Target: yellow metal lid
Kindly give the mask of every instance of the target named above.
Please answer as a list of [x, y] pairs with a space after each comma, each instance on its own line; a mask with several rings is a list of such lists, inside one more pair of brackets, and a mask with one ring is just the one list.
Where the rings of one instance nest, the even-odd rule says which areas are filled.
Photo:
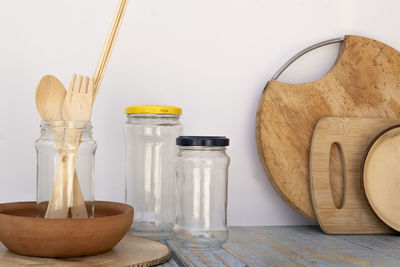
[[181, 108], [175, 106], [161, 105], [135, 105], [133, 106], [127, 106], [125, 109], [125, 113], [128, 114], [164, 114], [179, 115], [183, 114]]

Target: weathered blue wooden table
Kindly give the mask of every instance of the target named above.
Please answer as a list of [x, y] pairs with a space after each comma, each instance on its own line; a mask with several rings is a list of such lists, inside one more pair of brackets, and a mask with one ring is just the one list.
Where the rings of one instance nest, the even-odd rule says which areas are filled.
[[400, 266], [400, 236], [390, 235], [325, 235], [318, 226], [272, 226], [270, 227], [230, 227], [229, 239], [223, 249], [215, 251], [193, 251], [177, 248], [172, 241], [167, 242], [173, 251], [173, 258], [162, 266], [168, 267], [183, 266], [287, 266]]

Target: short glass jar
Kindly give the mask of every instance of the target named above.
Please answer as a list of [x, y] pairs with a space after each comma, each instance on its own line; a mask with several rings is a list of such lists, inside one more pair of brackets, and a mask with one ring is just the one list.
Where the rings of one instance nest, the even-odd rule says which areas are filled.
[[177, 158], [177, 215], [176, 222], [174, 227], [175, 237], [180, 246], [192, 249], [217, 249], [228, 240], [227, 218], [226, 214], [227, 202], [228, 170], [230, 160], [226, 153], [226, 148], [229, 144], [229, 139], [225, 137], [195, 136], [180, 136], [176, 142], [179, 147]]
[[182, 132], [182, 127], [179, 121], [182, 109], [172, 106], [146, 105], [126, 107], [127, 121], [124, 128], [126, 144], [126, 189], [125, 202], [134, 207], [135, 211], [134, 222], [131, 229], [133, 234], [147, 237], [156, 240], [161, 240], [170, 238], [173, 231], [173, 227], [175, 220], [176, 197], [175, 188], [176, 184], [175, 167], [175, 159], [177, 151], [176, 143], [176, 138], [180, 136]]
[[92, 126], [90, 122], [54, 121], [43, 121], [40, 126], [41, 132], [40, 137], [35, 144], [37, 152], [37, 216], [48, 218], [85, 218], [94, 216], [94, 173], [95, 153], [97, 146], [96, 142], [92, 139]]

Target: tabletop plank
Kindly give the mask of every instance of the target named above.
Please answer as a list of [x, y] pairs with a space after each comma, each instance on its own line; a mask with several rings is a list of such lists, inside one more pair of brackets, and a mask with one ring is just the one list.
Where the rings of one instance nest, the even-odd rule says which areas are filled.
[[167, 267], [180, 267], [182, 266], [178, 265], [172, 257], [170, 260], [160, 265], [156, 265], [158, 266]]
[[227, 251], [245, 263], [250, 266], [400, 266], [400, 236], [378, 235], [380, 236], [364, 235], [326, 235], [316, 226], [297, 226], [293, 227], [281, 226], [271, 226], [269, 227], [231, 227], [228, 242], [223, 246]]
[[369, 235], [349, 236], [344, 235], [338, 237], [360, 246], [376, 251], [380, 252], [383, 254], [394, 257], [400, 260], [400, 236], [394, 235]]
[[173, 252], [173, 258], [176, 257], [176, 260], [179, 266], [180, 265], [192, 267], [203, 267], [212, 266], [219, 267], [217, 266], [232, 267], [244, 267], [247, 265], [241, 261], [233, 256], [224, 249], [210, 250], [211, 251], [203, 250], [191, 250], [179, 247], [174, 241], [167, 241], [168, 246], [170, 247]]

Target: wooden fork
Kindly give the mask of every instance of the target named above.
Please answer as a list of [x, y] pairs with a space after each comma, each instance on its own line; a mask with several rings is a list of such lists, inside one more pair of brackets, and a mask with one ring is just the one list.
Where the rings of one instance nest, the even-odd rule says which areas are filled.
[[71, 209], [72, 217], [87, 217], [87, 213], [85, 204], [77, 177], [75, 172], [76, 160], [76, 154], [80, 143], [81, 135], [81, 131], [76, 131], [75, 127], [80, 128], [84, 127], [90, 119], [92, 110], [94, 87], [94, 79], [89, 79], [89, 77], [73, 74], [67, 93], [63, 107], [62, 114], [64, 120], [74, 122], [75, 124], [71, 131], [67, 130], [65, 139], [67, 144], [71, 150], [71, 153], [67, 153], [67, 168], [66, 172], [68, 205]]
[[73, 74], [67, 93], [63, 107], [62, 112], [62, 116], [64, 121], [68, 121], [83, 122], [86, 124], [90, 119], [92, 111], [93, 95], [94, 86], [94, 82], [93, 78], [86, 77], [81, 75]]

